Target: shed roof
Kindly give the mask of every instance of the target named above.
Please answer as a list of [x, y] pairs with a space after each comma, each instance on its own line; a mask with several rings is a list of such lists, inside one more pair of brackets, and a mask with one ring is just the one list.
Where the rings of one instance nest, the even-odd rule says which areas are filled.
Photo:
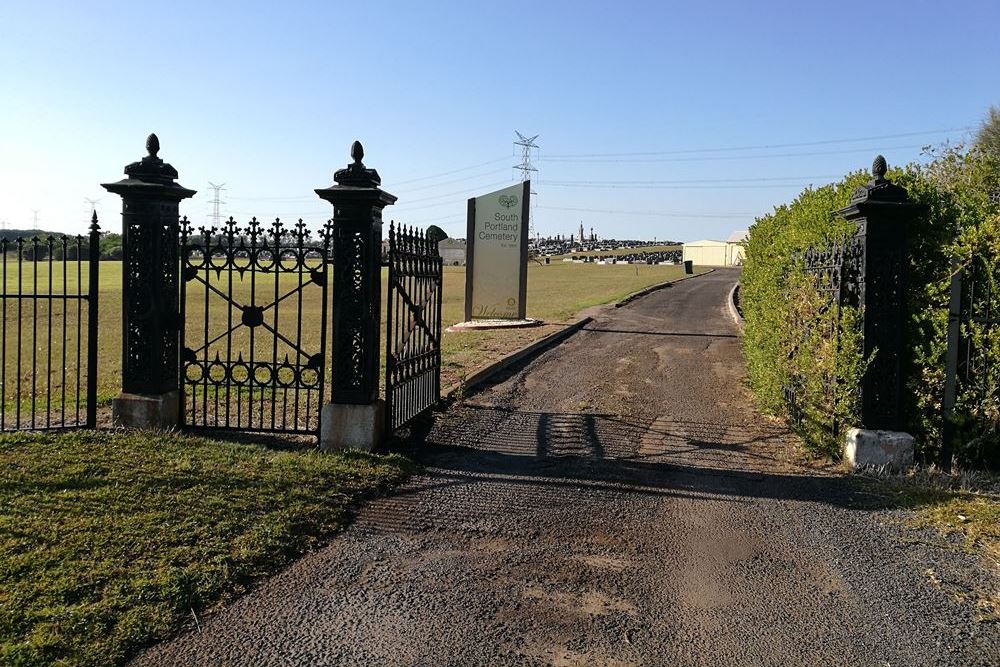
[[725, 246], [726, 242], [714, 240], [701, 240], [697, 241], [689, 242], [682, 244], [686, 246], [697, 247], [716, 247]]
[[747, 241], [749, 235], [749, 231], [744, 229], [735, 231], [728, 237], [727, 242], [732, 243], [739, 243]]

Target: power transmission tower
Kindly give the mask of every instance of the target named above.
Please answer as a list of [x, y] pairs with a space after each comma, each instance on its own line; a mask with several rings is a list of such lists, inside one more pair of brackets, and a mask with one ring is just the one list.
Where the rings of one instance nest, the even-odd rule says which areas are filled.
[[220, 210], [220, 205], [227, 203], [220, 200], [220, 196], [221, 192], [225, 191], [225, 183], [219, 184], [215, 184], [209, 181], [209, 186], [214, 192], [213, 198], [211, 201], [212, 207], [211, 220], [212, 226], [218, 228], [220, 224], [221, 215]]
[[88, 209], [86, 212], [87, 218], [87, 222], [90, 222], [90, 216], [96, 212], [96, 205], [102, 200], [98, 199], [83, 198], [88, 205]]
[[37, 230], [39, 222], [39, 215], [40, 209], [32, 209], [33, 217], [33, 229]]
[[[532, 164], [532, 150], [534, 150], [536, 155], [539, 147], [535, 141], [540, 135], [536, 135], [528, 137], [515, 130], [516, 138], [514, 142], [515, 152], [519, 146], [521, 149], [521, 163], [514, 166], [514, 169], [521, 172], [521, 182], [530, 181], [533, 172], [537, 172], [537, 168]], [[533, 220], [534, 216], [529, 210], [529, 237], [534, 230]], [[536, 199], [532, 196], [532, 210], [536, 204]], [[530, 192], [531, 195], [537, 195], [533, 188]]]

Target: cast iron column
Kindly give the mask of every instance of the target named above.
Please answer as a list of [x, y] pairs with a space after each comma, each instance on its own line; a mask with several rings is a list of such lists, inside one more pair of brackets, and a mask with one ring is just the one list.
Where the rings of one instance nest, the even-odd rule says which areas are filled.
[[384, 403], [379, 399], [382, 247], [381, 243], [382, 209], [396, 201], [396, 197], [380, 189], [381, 181], [377, 171], [363, 166], [363, 146], [355, 140], [350, 151], [354, 162], [334, 174], [335, 186], [315, 190], [316, 194], [333, 205], [333, 292], [331, 405], [323, 410], [320, 441], [324, 448], [352, 447], [370, 449], [381, 439]]
[[903, 359], [906, 340], [907, 310], [906, 304], [908, 263], [907, 240], [907, 224], [916, 213], [918, 206], [911, 202], [905, 189], [886, 180], [887, 164], [880, 154], [874, 161], [872, 169], [873, 181], [854, 190], [850, 205], [836, 213], [857, 225], [850, 254], [852, 260], [846, 270], [856, 272], [856, 277], [845, 277], [844, 286], [857, 284], [857, 288], [845, 294], [845, 303], [863, 309], [864, 358], [876, 353], [862, 380], [861, 427], [866, 429], [897, 431], [902, 430], [902, 404], [904, 386]]
[[123, 251], [122, 313], [123, 317], [122, 392], [113, 404], [114, 420], [122, 426], [165, 427], [178, 424], [180, 404], [179, 385], [179, 325], [178, 284], [179, 202], [194, 195], [195, 191], [187, 189], [175, 182], [177, 171], [158, 157], [159, 141], [155, 134], [150, 134], [146, 142], [147, 156], [125, 167], [126, 178], [115, 183], [102, 184], [105, 189], [122, 197], [123, 203], [122, 239]]

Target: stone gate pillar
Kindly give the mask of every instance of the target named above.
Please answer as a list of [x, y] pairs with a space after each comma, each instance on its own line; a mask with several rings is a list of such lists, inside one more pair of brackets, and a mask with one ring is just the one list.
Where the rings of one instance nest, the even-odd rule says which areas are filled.
[[912, 460], [912, 437], [903, 432], [904, 360], [907, 324], [908, 240], [908, 224], [920, 208], [910, 200], [906, 189], [886, 180], [887, 164], [880, 154], [872, 165], [873, 180], [856, 189], [848, 206], [836, 213], [856, 225], [845, 276], [845, 304], [859, 307], [863, 313], [863, 355], [873, 358], [861, 382], [861, 429], [851, 429], [847, 435], [847, 458], [855, 463], [903, 465]]
[[158, 157], [159, 141], [155, 134], [150, 134], [146, 142], [147, 156], [125, 167], [126, 179], [113, 183], [101, 184], [105, 189], [122, 197], [123, 203], [122, 237], [123, 247], [122, 316], [122, 387], [120, 395], [113, 401], [113, 418], [116, 424], [137, 427], [170, 427], [178, 424], [180, 405], [179, 372], [179, 317], [178, 290], [179, 253], [179, 202], [194, 195], [195, 191], [187, 189], [176, 183], [177, 171]]
[[331, 389], [330, 403], [324, 406], [321, 415], [321, 449], [356, 448], [370, 450], [381, 442], [384, 429], [384, 402], [379, 397], [380, 364], [381, 284], [382, 248], [381, 235], [383, 207], [395, 203], [396, 197], [380, 189], [381, 181], [377, 171], [363, 166], [363, 146], [355, 140], [351, 150], [353, 163], [335, 173], [333, 186], [315, 190], [318, 196], [333, 205], [333, 273]]

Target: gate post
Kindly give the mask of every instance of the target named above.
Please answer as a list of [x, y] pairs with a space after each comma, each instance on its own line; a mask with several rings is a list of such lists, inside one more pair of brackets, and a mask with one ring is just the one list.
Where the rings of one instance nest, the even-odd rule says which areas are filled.
[[[861, 429], [851, 429], [847, 435], [847, 457], [850, 461], [857, 454], [857, 463], [890, 464], [900, 466], [912, 461], [912, 436], [899, 432], [903, 425], [904, 358], [907, 326], [907, 277], [908, 271], [907, 226], [919, 207], [909, 199], [906, 189], [886, 180], [887, 164], [880, 154], [872, 165], [873, 180], [854, 191], [849, 205], [835, 213], [856, 225], [852, 257], [846, 263], [844, 303], [863, 309], [863, 358], [875, 354], [862, 379], [861, 394]], [[875, 460], [869, 460], [861, 451], [876, 447]]]
[[323, 450], [350, 448], [371, 450], [381, 442], [384, 430], [384, 401], [379, 398], [382, 244], [381, 239], [382, 209], [396, 201], [396, 197], [380, 189], [381, 181], [376, 170], [366, 168], [362, 162], [363, 146], [356, 140], [351, 149], [353, 163], [335, 173], [333, 186], [315, 190], [318, 196], [333, 205], [332, 259], [333, 263], [332, 354], [331, 400], [321, 411], [320, 444]]
[[180, 407], [178, 278], [179, 264], [179, 202], [196, 194], [175, 182], [177, 171], [158, 157], [159, 141], [155, 134], [150, 134], [146, 142], [147, 156], [125, 167], [126, 179], [113, 183], [101, 184], [105, 189], [121, 196], [123, 201], [122, 240], [123, 246], [122, 321], [122, 390], [113, 403], [113, 419], [116, 424], [135, 427], [170, 427], [178, 424]]

